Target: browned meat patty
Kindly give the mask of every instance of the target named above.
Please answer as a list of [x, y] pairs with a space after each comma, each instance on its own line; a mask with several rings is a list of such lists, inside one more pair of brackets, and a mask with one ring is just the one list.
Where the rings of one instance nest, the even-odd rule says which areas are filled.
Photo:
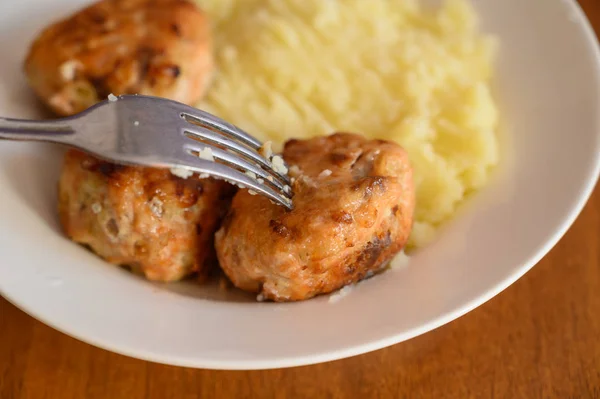
[[59, 185], [59, 206], [60, 220], [67, 235], [76, 242], [84, 244], [111, 263], [130, 266], [134, 270], [142, 272], [148, 279], [158, 281], [175, 281], [196, 272], [205, 277], [212, 264], [216, 264], [213, 244], [214, 234], [227, 208], [233, 189], [226, 183], [210, 179], [200, 179], [195, 175], [186, 179], [174, 176], [169, 171], [147, 168], [118, 166], [98, 160], [79, 151], [72, 150], [67, 152]]
[[183, 0], [102, 0], [45, 29], [32, 45], [25, 62], [25, 70], [30, 84], [42, 100], [56, 113], [65, 116], [80, 112], [99, 101], [106, 99], [109, 94], [138, 94], [153, 95], [191, 104], [201, 99], [208, 86], [213, 68], [212, 42], [209, 22], [204, 14], [191, 2]]
[[261, 297], [277, 301], [291, 301], [307, 299], [319, 294], [328, 293], [380, 271], [405, 244], [412, 228], [415, 196], [410, 163], [404, 150], [396, 144], [380, 140], [370, 141], [358, 135], [338, 133], [333, 135], [301, 141], [292, 139], [285, 146], [283, 155], [294, 177], [294, 210], [288, 211], [263, 197], [250, 195], [247, 190], [241, 190], [235, 195], [229, 212], [216, 236], [217, 255], [221, 266], [234, 285], [244, 290], [256, 293]]

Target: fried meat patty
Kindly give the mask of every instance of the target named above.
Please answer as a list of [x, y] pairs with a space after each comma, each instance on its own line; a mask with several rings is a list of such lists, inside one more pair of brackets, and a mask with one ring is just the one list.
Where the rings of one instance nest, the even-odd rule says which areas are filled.
[[339, 133], [329, 136], [303, 140], [291, 140], [286, 143], [283, 155], [293, 177], [294, 209], [290, 212], [263, 197], [251, 195], [247, 190], [240, 190], [234, 197], [230, 210], [216, 236], [216, 250], [221, 267], [236, 287], [259, 294], [259, 297], [276, 301], [295, 301], [330, 292], [379, 272], [406, 243], [412, 228], [415, 197], [411, 166], [404, 150], [396, 144], [379, 140], [369, 140], [354, 134]]
[[212, 40], [209, 22], [205, 14], [191, 2], [184, 0], [102, 0], [45, 29], [32, 44], [25, 62], [25, 71], [30, 85], [41, 99], [56, 113], [63, 116], [75, 114], [106, 98], [110, 94], [138, 94], [158, 96], [185, 103], [192, 104], [201, 99], [209, 84], [213, 68]]
[[169, 170], [114, 165], [75, 150], [69, 150], [66, 155], [59, 183], [59, 212], [61, 223], [67, 235], [74, 241], [88, 246], [99, 255], [111, 263], [128, 266], [142, 273], [150, 280], [167, 282], [178, 280], [193, 273], [205, 276], [216, 262], [213, 243], [214, 233], [227, 209], [233, 190], [232, 186], [224, 182], [211, 179], [200, 179], [195, 175], [185, 179], [172, 175]]

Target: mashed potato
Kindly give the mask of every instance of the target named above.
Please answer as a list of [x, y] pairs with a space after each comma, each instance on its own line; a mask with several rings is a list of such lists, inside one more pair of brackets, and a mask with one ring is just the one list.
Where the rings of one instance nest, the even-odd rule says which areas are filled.
[[437, 227], [450, 218], [467, 195], [485, 185], [491, 169], [498, 162], [497, 111], [489, 86], [495, 49], [494, 39], [479, 34], [475, 12], [465, 0], [447, 0], [439, 9], [425, 10], [417, 0], [196, 0], [213, 18], [216, 40], [218, 73], [204, 103], [198, 105], [236, 124], [263, 140], [272, 140], [279, 145], [291, 137], [301, 138], [341, 131], [364, 133], [367, 137], [393, 140], [405, 147], [414, 165], [417, 196], [416, 220], [410, 242], [411, 247], [423, 246], [431, 240]]

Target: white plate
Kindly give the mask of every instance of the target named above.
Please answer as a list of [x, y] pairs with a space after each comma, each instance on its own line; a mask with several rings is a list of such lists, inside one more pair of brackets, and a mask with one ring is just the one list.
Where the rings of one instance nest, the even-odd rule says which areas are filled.
[[[496, 34], [503, 40], [497, 75], [497, 94], [509, 133], [502, 167], [490, 187], [481, 192], [441, 234], [438, 241], [415, 256], [408, 268], [392, 271], [362, 284], [333, 305], [324, 297], [302, 303], [280, 304], [250, 302], [244, 295], [225, 296], [214, 289], [182, 284], [168, 287], [150, 284], [107, 264], [61, 236], [56, 218], [55, 197], [59, 150], [45, 145], [6, 143], [0, 144], [0, 291], [9, 300], [33, 316], [59, 330], [87, 342], [112, 351], [157, 362], [204, 368], [249, 369], [302, 365], [341, 358], [381, 348], [419, 335], [461, 316], [499, 293], [532, 267], [560, 239], [580, 211], [597, 180], [600, 162], [599, 110], [599, 54], [596, 40], [581, 10], [570, 0], [477, 0], [475, 4], [483, 19], [485, 30]], [[17, 117], [37, 116], [37, 112], [20, 69], [25, 50], [37, 31], [51, 20], [79, 8], [83, 0], [28, 0], [16, 2], [3, 1], [0, 8], [0, 115]]]

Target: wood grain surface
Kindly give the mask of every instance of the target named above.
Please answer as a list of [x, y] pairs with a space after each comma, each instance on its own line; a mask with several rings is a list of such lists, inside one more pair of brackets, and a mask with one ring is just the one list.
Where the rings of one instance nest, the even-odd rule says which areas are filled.
[[[38, 322], [0, 298], [0, 399], [45, 398], [75, 399], [120, 398], [176, 399], [199, 398], [290, 398], [294, 397], [331, 398], [600, 398], [600, 189], [597, 189], [581, 216], [560, 243], [529, 273], [494, 299], [463, 317], [432, 332], [392, 347], [361, 356], [314, 366], [269, 371], [235, 372], [187, 369], [150, 363], [110, 353], [75, 340]], [[600, 32], [600, 0], [580, 0], [581, 4], [596, 27]]]

